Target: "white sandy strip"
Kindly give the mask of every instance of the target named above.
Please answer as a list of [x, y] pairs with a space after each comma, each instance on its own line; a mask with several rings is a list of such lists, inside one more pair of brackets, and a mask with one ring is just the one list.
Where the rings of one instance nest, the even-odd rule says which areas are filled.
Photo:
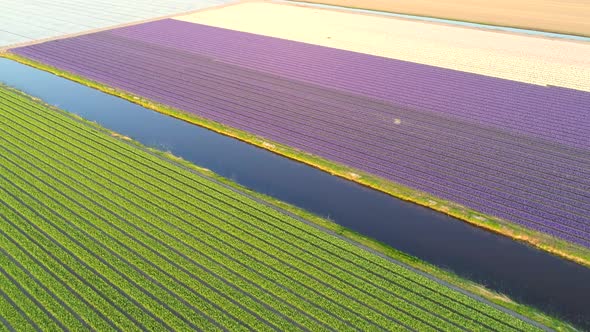
[[491, 31], [386, 17], [268, 2], [249, 2], [193, 14], [176, 17], [176, 19], [224, 28], [320, 45], [458, 70], [541, 85], [552, 85], [590, 91], [590, 43], [563, 40]]

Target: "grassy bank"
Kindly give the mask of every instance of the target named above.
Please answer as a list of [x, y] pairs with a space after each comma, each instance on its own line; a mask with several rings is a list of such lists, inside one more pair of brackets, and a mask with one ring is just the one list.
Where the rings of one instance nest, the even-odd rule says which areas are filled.
[[586, 266], [590, 266], [590, 249], [554, 237], [537, 231], [531, 230], [505, 220], [483, 214], [463, 206], [434, 196], [343, 165], [263, 138], [244, 131], [238, 130], [210, 120], [161, 104], [143, 98], [105, 85], [23, 57], [6, 52], [2, 56], [39, 69], [44, 70], [96, 89], [125, 99], [142, 106], [156, 111], [237, 139], [320, 169], [334, 175], [356, 182], [403, 200], [428, 207], [487, 230], [513, 238], [554, 254]]

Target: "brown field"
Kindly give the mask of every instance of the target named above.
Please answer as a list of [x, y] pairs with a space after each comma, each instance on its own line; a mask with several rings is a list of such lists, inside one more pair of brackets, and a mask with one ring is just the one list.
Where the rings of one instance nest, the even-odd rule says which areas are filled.
[[586, 0], [447, 0], [314, 0], [303, 0], [307, 2], [327, 4], [368, 9], [415, 15], [426, 16], [480, 23], [521, 28], [586, 36], [590, 36], [590, 2]]

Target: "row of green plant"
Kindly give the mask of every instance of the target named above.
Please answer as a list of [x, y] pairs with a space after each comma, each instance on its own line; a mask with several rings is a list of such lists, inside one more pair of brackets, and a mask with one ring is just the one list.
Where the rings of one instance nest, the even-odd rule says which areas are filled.
[[[366, 312], [369, 314], [371, 314], [371, 312], [369, 311]], [[30, 160], [34, 161], [35, 159], [33, 158]], [[128, 218], [129, 218], [129, 216], [125, 216]], [[302, 264], [306, 262], [301, 262]], [[27, 129], [30, 130], [30, 128]], [[47, 140], [47, 138], [44, 139]], [[62, 153], [64, 153], [63, 150]], [[95, 196], [92, 197], [95, 198]], [[80, 198], [76, 199], [79, 200], [79, 199]], [[346, 299], [349, 300], [349, 299], [350, 298]], [[400, 313], [395, 313], [398, 314]], [[95, 192], [94, 194], [96, 194]], [[381, 304], [383, 304], [382, 302]], [[23, 150], [24, 152], [24, 149]]]
[[[150, 180], [145, 182], [145, 186], [142, 185], [143, 188], [149, 187], [150, 191], [157, 191], [161, 189], [159, 189], [159, 185], [167, 185], [164, 183], [162, 183], [156, 186], [151, 187], [151, 186], [150, 182], [155, 182]], [[279, 247], [286, 249], [287, 247], [291, 253], [292, 253], [296, 252], [297, 248], [293, 247], [289, 247], [289, 244], [284, 244]], [[390, 305], [385, 302], [385, 300], [390, 298], [392, 294], [387, 294], [382, 297], [383, 301], [379, 304], [382, 305]], [[88, 170], [90, 166], [91, 167], [92, 167], [92, 163], [89, 165], [84, 165], [85, 169]], [[322, 262], [321, 261], [318, 265], [322, 263], [327, 263], [332, 264], [327, 260], [329, 259], [327, 259]], [[138, 181], [146, 181], [139, 177], [134, 180]], [[65, 151], [60, 151], [62, 152], [59, 152], [58, 156], [63, 156], [64, 152]], [[336, 273], [341, 273], [346, 272], [343, 270], [339, 269]], [[164, 195], [166, 195], [159, 191], [158, 196], [161, 197]], [[281, 240], [277, 238], [278, 239], [271, 239], [271, 241], [278, 241], [280, 242]], [[143, 190], [140, 188], [134, 188], [130, 190]], [[351, 282], [353, 283], [353, 284], [358, 282], [361, 280], [355, 280]], [[241, 220], [237, 220], [238, 224], [240, 222], [245, 222], [243, 219]], [[218, 210], [219, 213], [224, 213], [224, 210]], [[225, 210], [231, 209], [231, 206], [228, 206]], [[369, 280], [365, 278], [364, 282], [369, 282]], [[111, 157], [114, 153], [108, 153]], [[223, 204], [223, 202], [219, 202], [217, 205]], [[204, 200], [203, 204], [207, 204], [206, 200], [205, 202]], [[301, 251], [301, 254], [305, 255], [305, 253]], [[193, 197], [191, 198], [198, 199], [198, 197], [197, 197]], [[236, 215], [233, 215], [233, 218], [236, 218]], [[31, 144], [39, 144], [35, 142]], [[213, 208], [217, 208], [214, 204]], [[190, 193], [186, 194], [190, 196]], [[276, 230], [280, 231], [280, 228]], [[124, 168], [127, 169], [127, 167]], [[131, 193], [131, 191], [128, 192]]]
[[[232, 317], [234, 312], [241, 312], [237, 304], [244, 301], [231, 302], [225, 294], [231, 294], [233, 290], [222, 284], [206, 270], [194, 268], [189, 275], [182, 268], [188, 264], [179, 257], [176, 261], [166, 258], [166, 246], [132, 227], [132, 223], [138, 221], [130, 215], [116, 209], [115, 204], [97, 195], [90, 199], [84, 188], [74, 187], [75, 180], [57, 176], [53, 178], [49, 172], [58, 173], [48, 164], [43, 165], [43, 157], [35, 156], [30, 158], [11, 156], [22, 164], [27, 165], [27, 174], [13, 172], [10, 180], [21, 185], [20, 190], [35, 196], [36, 201], [29, 200], [27, 205], [50, 201], [57, 205], [55, 210], [59, 211], [59, 217], [68, 223], [59, 228], [79, 241], [76, 253], [83, 248], [87, 253], [113, 263], [107, 265], [94, 267], [98, 273], [105, 274], [109, 280], [125, 279], [135, 286], [129, 289], [135, 291], [137, 303], [141, 304], [144, 311], [153, 313], [152, 318], [172, 324], [174, 328], [179, 328], [190, 323], [189, 327], [210, 328], [195, 320], [198, 312], [205, 312], [231, 329], [240, 329], [247, 323], [253, 323], [252, 328], [264, 328], [258, 325], [259, 319], [244, 312], [241, 318]], [[76, 243], [66, 242], [68, 248], [76, 248]], [[35, 157], [40, 158], [36, 164], [31, 164]], [[23, 156], [25, 150], [18, 150]], [[215, 287], [208, 283], [216, 283]]]
[[[89, 251], [92, 247], [77, 246], [69, 240], [68, 235], [74, 231], [62, 226], [57, 228], [56, 224], [65, 218], [66, 213], [57, 206], [49, 208], [42, 205], [19, 187], [12, 185], [3, 176], [0, 182], [11, 194], [2, 198], [3, 204], [0, 208], [3, 215], [14, 223], [13, 227], [2, 226], [7, 233], [19, 230], [34, 237], [39, 244], [34, 245], [30, 240], [19, 243], [22, 249], [47, 264], [51, 264], [53, 268], [57, 267], [56, 272], [70, 273], [64, 276], [65, 280], [76, 278], [84, 283], [87, 288], [78, 290], [78, 294], [89, 297], [93, 297], [95, 292], [104, 300], [95, 304], [122, 329], [153, 328], [164, 328], [159, 324], [143, 310], [132, 300], [137, 299], [148, 306], [155, 307], [145, 295], [115, 272], [105, 267], [102, 257], [97, 257], [94, 253]], [[90, 316], [90, 310], [84, 307], [80, 307], [75, 309], [83, 316]], [[28, 313], [32, 308], [26, 304], [20, 307]], [[42, 249], [48, 256], [44, 257], [39, 255]], [[43, 195], [36, 190], [32, 195]], [[54, 205], [54, 202], [47, 201], [48, 205]], [[67, 272], [58, 270], [63, 267]], [[41, 280], [43, 276], [35, 276]], [[39, 317], [31, 317], [37, 321]], [[72, 276], [72, 270], [77, 274]], [[28, 267], [30, 272], [33, 267]], [[108, 309], [103, 309], [106, 304]], [[87, 286], [92, 284], [93, 288]]]
[[[135, 194], [136, 191], [143, 192], [143, 188], [134, 186], [126, 192], [126, 197], [122, 199], [130, 204], [137, 206], [145, 206], [145, 213], [139, 212], [143, 216], [159, 219], [164, 219], [164, 221], [177, 220], [181, 222], [195, 218], [194, 215], [185, 212], [179, 217], [170, 213], [166, 208], [167, 202], [157, 197], [147, 199]], [[101, 188], [106, 192], [110, 191], [104, 184], [110, 187], [117, 187], [123, 189], [130, 186], [125, 182], [125, 178], [116, 178], [121, 181], [111, 181], [118, 175], [106, 170], [97, 169], [92, 162], [81, 165], [85, 174], [94, 178], [94, 180], [102, 179], [106, 179], [103, 183]], [[192, 234], [190, 238], [187, 234], [178, 232], [178, 225], [174, 228], [169, 232], [174, 232], [176, 238], [171, 238], [169, 243], [194, 243], [194, 245], [200, 244], [199, 241], [202, 241], [202, 234], [197, 237]], [[89, 180], [80, 176], [81, 172], [71, 172], [66, 174], [76, 180], [84, 182]], [[51, 155], [64, 159], [64, 150], [60, 150]], [[153, 234], [162, 233], [160, 228], [156, 227], [148, 230]], [[53, 165], [58, 170], [67, 172], [66, 168], [59, 165]], [[22, 152], [28, 151], [28, 147], [23, 147]], [[221, 262], [229, 257], [220, 257]], [[102, 195], [98, 192], [94, 192], [95, 195]], [[72, 160], [65, 160], [69, 163]], [[176, 209], [178, 212], [183, 210]], [[240, 271], [241, 274], [246, 272]], [[49, 155], [46, 151], [45, 155]], [[203, 255], [203, 251], [199, 254]], [[205, 250], [210, 250], [210, 247]], [[42, 142], [37, 144], [43, 144]]]
[[[69, 129], [70, 128], [72, 127], [68, 125]], [[109, 154], [112, 155], [112, 154], [113, 153]], [[448, 299], [447, 298], [447, 300], [448, 300]]]
[[[135, 323], [143, 326], [164, 325], [215, 328], [219, 324], [229, 328], [308, 327], [317, 320], [332, 328], [354, 327], [361, 328], [376, 327], [399, 329], [401, 323], [419, 330], [431, 330], [438, 326], [453, 330], [457, 325], [472, 329], [479, 322], [496, 329], [535, 329], [520, 320], [303, 223], [205, 178], [94, 129], [69, 117], [35, 103], [13, 92], [1, 91], [0, 122], [5, 131], [1, 163], [5, 171], [2, 180], [8, 190], [7, 205], [20, 203], [28, 221], [35, 222], [43, 239], [53, 244], [47, 248], [66, 250], [66, 257], [79, 257], [76, 264], [86, 266], [112, 286], [111, 293], [130, 296], [133, 304], [111, 308], [123, 313], [141, 313]], [[205, 312], [209, 317], [196, 315], [195, 311]], [[338, 318], [348, 319], [345, 326]]]
[[[153, 232], [150, 234], [158, 234], [154, 232], [162, 231], [157, 228], [153, 228], [148, 230], [148, 231]], [[24, 154], [28, 153], [26, 146], [24, 148], [20, 150], [21, 155], [26, 155]], [[150, 204], [154, 203], [153, 202], [148, 201], [142, 202], [140, 202], [149, 207], [150, 207], [149, 203]], [[172, 239], [168, 242], [173, 243], [177, 243], [174, 241], [178, 241], [178, 239]], [[56, 170], [57, 170], [61, 169], [57, 166], [53, 165], [54, 166]], [[84, 169], [84, 172], [88, 172], [90, 170], [88, 169]], [[95, 192], [92, 194], [99, 195], [100, 195], [100, 193]], [[167, 218], [170, 216], [164, 215], [163, 216], [163, 217]], [[130, 220], [135, 221], [134, 219], [130, 219]], [[130, 217], [128, 214], [126, 217]], [[200, 256], [196, 256], [200, 258], [202, 257]], [[111, 185], [114, 183], [110, 183]], [[301, 302], [301, 300], [298, 301]]]

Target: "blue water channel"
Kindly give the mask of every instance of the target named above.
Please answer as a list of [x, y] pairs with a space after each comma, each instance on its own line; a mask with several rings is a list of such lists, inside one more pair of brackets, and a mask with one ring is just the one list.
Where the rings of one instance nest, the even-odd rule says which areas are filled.
[[245, 143], [159, 113], [57, 76], [5, 59], [0, 59], [0, 82], [16, 88], [56, 106], [100, 124], [105, 127], [134, 139], [146, 145], [167, 151], [233, 180], [256, 191], [264, 193], [329, 218], [337, 223], [378, 240], [400, 250], [487, 286], [491, 289], [506, 294], [520, 302], [532, 305], [590, 330], [590, 269], [578, 265], [501, 236], [496, 235], [429, 209], [409, 203], [329, 174]]

